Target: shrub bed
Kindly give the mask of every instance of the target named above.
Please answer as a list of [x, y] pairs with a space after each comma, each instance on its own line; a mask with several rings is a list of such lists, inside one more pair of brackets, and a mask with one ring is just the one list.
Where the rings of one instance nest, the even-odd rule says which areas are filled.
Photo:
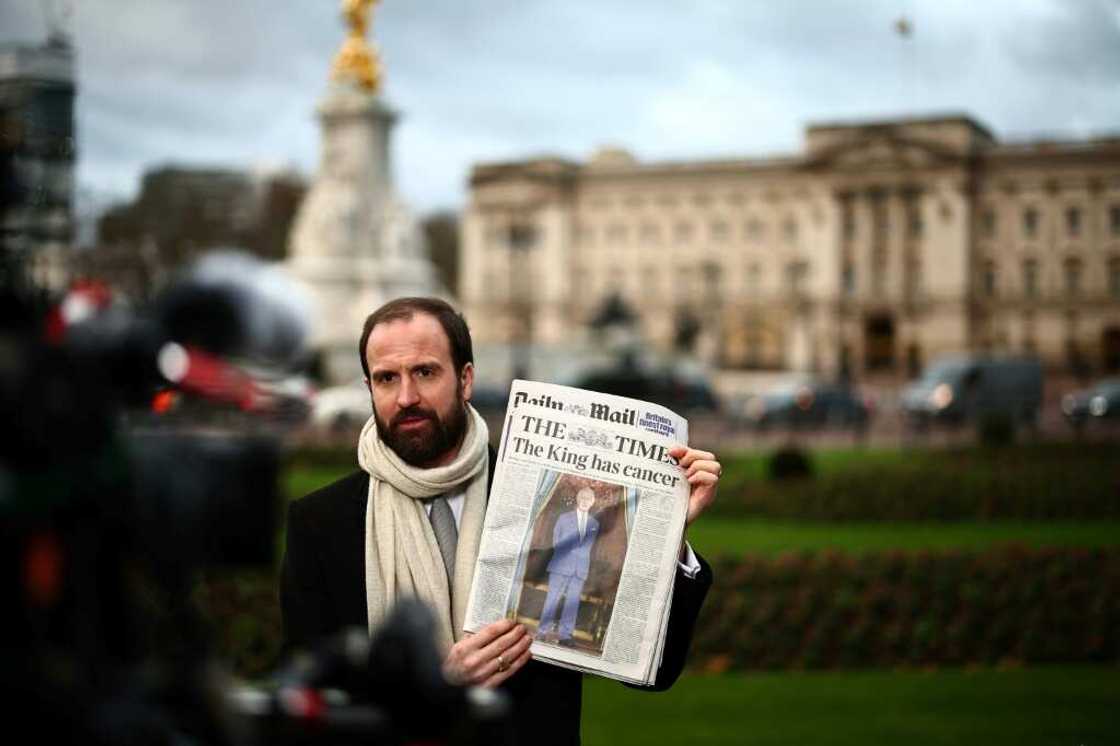
[[200, 578], [195, 590], [194, 599], [203, 617], [209, 625], [210, 639], [215, 655], [229, 664], [236, 674], [248, 678], [259, 677], [275, 668], [280, 661], [282, 641], [281, 618], [278, 595], [278, 581], [272, 573], [257, 571], [209, 571]]
[[922, 666], [1015, 663], [1120, 661], [1120, 549], [1030, 549], [1012, 547], [984, 552], [891, 552], [857, 556], [827, 552], [717, 560], [714, 564], [716, 582], [699, 621], [691, 657], [694, 665], [708, 670]]
[[[716, 672], [748, 669], [909, 667], [1087, 662], [1120, 663], [1120, 549], [1030, 549], [1010, 547], [984, 552], [890, 552], [859, 555], [825, 552], [718, 559], [713, 563], [716, 581], [699, 620], [690, 660], [694, 668]], [[210, 573], [200, 582], [195, 598], [212, 627], [215, 652], [244, 677], [260, 676], [277, 665], [281, 639], [275, 580], [269, 573]]]
[[1047, 446], [1014, 448], [903, 452], [888, 459], [854, 457], [843, 465], [815, 469], [815, 476], [777, 481], [765, 479], [749, 457], [726, 458], [726, 475], [711, 513], [730, 516], [817, 520], [888, 520], [1083, 519], [1120, 517], [1120, 462], [1114, 447]]

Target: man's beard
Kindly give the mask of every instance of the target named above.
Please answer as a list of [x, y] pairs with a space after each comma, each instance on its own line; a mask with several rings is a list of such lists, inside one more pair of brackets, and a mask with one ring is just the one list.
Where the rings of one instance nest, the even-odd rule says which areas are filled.
[[[374, 409], [375, 424], [382, 441], [407, 464], [424, 468], [438, 460], [461, 442], [467, 427], [466, 401], [459, 395], [455, 405], [445, 418], [441, 419], [435, 411], [415, 406], [399, 411], [387, 427]], [[431, 426], [413, 431], [403, 432], [398, 428], [405, 418], [423, 417]]]

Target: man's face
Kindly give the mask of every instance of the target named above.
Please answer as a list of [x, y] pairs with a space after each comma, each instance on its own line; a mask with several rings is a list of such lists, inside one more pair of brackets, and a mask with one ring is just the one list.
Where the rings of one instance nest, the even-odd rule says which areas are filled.
[[595, 502], [595, 496], [592, 490], [588, 488], [583, 488], [577, 494], [577, 505], [579, 510], [584, 511], [589, 511], [593, 506]]
[[455, 372], [448, 338], [437, 319], [425, 313], [416, 312], [409, 320], [396, 320], [376, 325], [372, 330], [367, 343], [366, 354], [370, 375], [369, 382], [375, 419], [380, 437], [405, 462], [415, 466], [433, 467], [450, 463], [457, 456], [467, 424], [465, 405], [472, 395], [473, 367], [468, 362], [458, 377]]

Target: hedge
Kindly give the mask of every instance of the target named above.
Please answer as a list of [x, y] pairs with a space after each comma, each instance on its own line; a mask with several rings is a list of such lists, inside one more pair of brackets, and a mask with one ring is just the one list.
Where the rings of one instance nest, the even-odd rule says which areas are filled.
[[816, 469], [815, 476], [799, 479], [767, 480], [745, 465], [745, 460], [728, 459], [728, 473], [710, 513], [726, 516], [816, 520], [966, 520], [1007, 519], [1031, 520], [1120, 518], [1120, 457], [1114, 447], [1048, 447], [1041, 448], [967, 449], [905, 453], [892, 461], [860, 460], [829, 470]]
[[208, 571], [200, 579], [196, 586], [194, 597], [203, 617], [208, 623], [212, 648], [215, 655], [229, 664], [238, 675], [250, 678], [259, 677], [274, 669], [280, 661], [282, 642], [281, 618], [278, 595], [278, 581], [273, 573], [261, 571]]
[[[1120, 662], [1120, 549], [1033, 549], [1006, 547], [984, 552], [890, 552], [856, 556], [827, 552], [717, 559], [712, 563], [716, 581], [699, 619], [690, 658], [694, 669], [718, 672], [743, 669], [914, 667], [1072, 662]], [[215, 652], [243, 676], [259, 676], [277, 665], [280, 648], [279, 612], [274, 578], [268, 573], [209, 574], [199, 585], [195, 599], [212, 623]]]
[[[889, 458], [854, 453], [842, 466], [814, 467], [810, 477], [774, 480], [766, 478], [768, 464], [753, 454], [721, 454], [725, 469], [718, 499], [709, 510], [709, 514], [736, 517], [818, 520], [944, 521], [1002, 519], [1035, 520], [1120, 519], [1120, 456], [1114, 444], [1046, 444], [993, 449], [980, 448], [920, 449], [891, 453]], [[357, 468], [354, 448], [346, 447], [301, 447], [288, 455], [287, 469], [326, 467]], [[810, 463], [819, 460], [813, 452], [804, 452]]]
[[827, 552], [717, 560], [713, 567], [716, 581], [698, 623], [691, 661], [704, 670], [802, 668], [836, 668], [1063, 662], [1120, 662], [1120, 549], [1035, 549], [1007, 547], [985, 552], [892, 552], [858, 556]]

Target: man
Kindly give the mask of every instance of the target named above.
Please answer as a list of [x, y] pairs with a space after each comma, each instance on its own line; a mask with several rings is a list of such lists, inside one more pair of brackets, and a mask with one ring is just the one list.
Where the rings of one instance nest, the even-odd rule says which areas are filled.
[[[373, 414], [358, 440], [359, 471], [291, 504], [280, 592], [286, 645], [304, 645], [354, 624], [374, 629], [397, 598], [416, 595], [427, 602], [437, 616], [440, 640], [447, 652], [444, 667], [448, 678], [480, 686], [502, 686], [513, 698], [515, 736], [521, 742], [578, 744], [582, 681], [577, 672], [529, 660], [530, 637], [524, 627], [502, 619], [469, 636], [462, 630], [495, 456], [488, 448], [485, 422], [468, 404], [473, 388], [473, 355], [466, 321], [444, 302], [427, 298], [403, 298], [384, 305], [366, 319], [358, 350], [372, 399]], [[711, 582], [711, 570], [684, 545], [676, 584], [665, 650], [655, 689], [668, 688], [682, 671], [695, 617]], [[687, 521], [693, 521], [714, 498], [720, 467], [712, 454], [682, 447], [672, 451], [692, 486]]]
[[[557, 518], [553, 531], [553, 553], [547, 568], [549, 575], [549, 585], [542, 611], [538, 631], [538, 639], [553, 641], [560, 645], [571, 646], [583, 586], [588, 574], [591, 550], [598, 535], [599, 523], [590, 513], [595, 503], [595, 493], [589, 487], [583, 487], [576, 495], [576, 509], [563, 513]], [[564, 596], [564, 604], [558, 625], [556, 619], [560, 597]]]

